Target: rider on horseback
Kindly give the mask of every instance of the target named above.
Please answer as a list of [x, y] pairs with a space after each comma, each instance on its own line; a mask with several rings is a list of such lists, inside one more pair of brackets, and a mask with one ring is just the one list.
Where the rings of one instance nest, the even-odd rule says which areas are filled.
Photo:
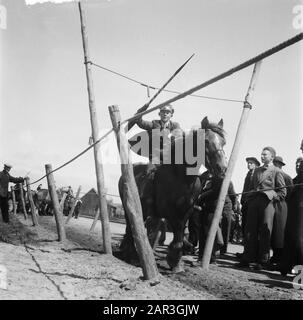
[[174, 111], [173, 107], [169, 104], [162, 107], [159, 112], [160, 120], [145, 121], [141, 117], [137, 119], [136, 124], [141, 128], [147, 131], [149, 138], [149, 144], [152, 145], [152, 139], [158, 136], [155, 133], [157, 130], [160, 135], [160, 148], [159, 152], [155, 152], [154, 148], [150, 148], [149, 157], [149, 162], [147, 166], [146, 171], [141, 177], [141, 181], [142, 185], [140, 197], [147, 199], [150, 204], [154, 203], [153, 202], [153, 181], [155, 173], [157, 166], [163, 164], [163, 150], [165, 146], [166, 141], [170, 141], [171, 137], [177, 137], [183, 134], [183, 132], [179, 124], [179, 123], [171, 121]]

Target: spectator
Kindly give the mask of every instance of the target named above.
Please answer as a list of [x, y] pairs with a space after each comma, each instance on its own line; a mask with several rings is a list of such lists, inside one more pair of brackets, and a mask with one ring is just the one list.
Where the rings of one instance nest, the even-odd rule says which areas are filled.
[[246, 222], [246, 218], [248, 210], [248, 200], [249, 194], [245, 192], [248, 192], [252, 190], [252, 179], [255, 169], [259, 167], [260, 166], [260, 162], [254, 157], [248, 157], [247, 159], [246, 157], [248, 171], [247, 174], [245, 178], [244, 185], [242, 193], [241, 201], [242, 209], [241, 207], [242, 217], [242, 232], [244, 236], [244, 231]]
[[274, 202], [283, 200], [286, 196], [286, 191], [284, 178], [281, 170], [273, 165], [273, 160], [276, 155], [274, 148], [270, 147], [266, 147], [262, 149], [261, 160], [263, 162], [263, 166], [255, 169], [252, 179], [252, 188], [258, 192], [250, 193], [248, 199], [248, 209], [244, 237], [244, 252], [238, 267], [249, 267], [251, 263], [256, 263], [255, 267], [256, 271], [268, 266], [270, 253], [271, 237], [274, 215], [275, 211]]
[[9, 173], [12, 167], [10, 164], [4, 164], [4, 169], [0, 174], [0, 206], [2, 214], [3, 221], [6, 223], [9, 223], [8, 200], [8, 188], [9, 182], [18, 183], [22, 183], [25, 179], [21, 177], [16, 178], [10, 175]]
[[[303, 161], [298, 158], [296, 162], [296, 166], [297, 176], [293, 179], [294, 185], [288, 198], [288, 213], [286, 225], [285, 230], [285, 238], [281, 262], [279, 266], [279, 269], [282, 275], [286, 275], [292, 270], [293, 266], [298, 265], [303, 265]], [[303, 140], [302, 140], [300, 149], [303, 153]]]
[[[272, 234], [271, 242], [273, 253], [273, 255], [270, 260], [271, 264], [276, 264], [280, 261], [282, 253], [284, 242], [284, 236], [285, 228], [287, 217], [287, 204], [286, 202], [291, 190], [290, 188], [286, 188], [287, 194], [285, 200], [283, 199], [274, 203], [275, 211]], [[286, 173], [281, 169], [285, 164], [282, 157], [276, 156], [273, 161], [273, 164], [280, 169], [283, 175], [285, 182], [286, 186], [291, 186], [293, 183], [292, 178]]]

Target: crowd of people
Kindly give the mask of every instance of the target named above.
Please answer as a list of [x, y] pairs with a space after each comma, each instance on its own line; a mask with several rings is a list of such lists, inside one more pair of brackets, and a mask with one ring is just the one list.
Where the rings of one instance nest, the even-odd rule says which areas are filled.
[[[237, 267], [245, 268], [253, 266], [256, 270], [266, 269], [275, 270], [279, 270], [284, 274], [290, 272], [293, 266], [297, 264], [303, 264], [302, 246], [303, 228], [300, 221], [302, 212], [302, 192], [303, 187], [302, 183], [303, 159], [299, 157], [296, 162], [296, 169], [297, 175], [293, 180], [288, 174], [283, 171], [284, 162], [282, 157], [276, 155], [276, 151], [271, 147], [264, 147], [261, 154], [261, 158], [262, 166], [255, 157], [246, 158], [249, 170], [245, 179], [243, 192], [241, 200], [242, 208], [243, 243], [244, 247], [243, 254], [239, 255], [240, 261]], [[292, 258], [289, 257], [289, 252], [290, 241], [294, 247], [298, 247], [298, 251], [294, 250]], [[300, 147], [303, 152], [303, 140]], [[291, 221], [296, 218], [296, 225]], [[299, 229], [297, 233], [295, 229]]]
[[[284, 162], [282, 157], [276, 155], [276, 151], [271, 147], [264, 147], [261, 153], [261, 162], [255, 157], [246, 157], [248, 171], [244, 181], [244, 186], [241, 194], [240, 207], [238, 197], [231, 182], [225, 201], [221, 219], [214, 243], [211, 262], [215, 262], [219, 256], [226, 253], [228, 242], [234, 238], [232, 224], [241, 221], [242, 243], [244, 247], [243, 253], [236, 253], [239, 259], [238, 268], [253, 268], [258, 271], [263, 269], [280, 271], [284, 275], [290, 272], [295, 265], [303, 265], [303, 158], [299, 157], [296, 161], [296, 177], [292, 178], [283, 171]], [[188, 239], [195, 247], [199, 241], [198, 260], [202, 258], [208, 233], [216, 207], [223, 178], [214, 177], [207, 171], [200, 177], [204, 184], [197, 204], [189, 220], [188, 228], [189, 232]], [[303, 139], [300, 148], [303, 153]]]

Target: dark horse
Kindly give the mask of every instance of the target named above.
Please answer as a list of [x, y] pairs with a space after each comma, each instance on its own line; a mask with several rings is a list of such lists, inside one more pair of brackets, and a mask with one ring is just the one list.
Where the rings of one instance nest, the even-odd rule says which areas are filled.
[[[146, 199], [141, 197], [141, 201], [144, 221], [149, 216], [154, 221], [151, 225], [155, 226], [161, 218], [166, 218], [173, 232], [173, 240], [170, 244], [168, 249], [167, 260], [168, 265], [176, 272], [183, 270], [180, 264], [182, 252], [185, 224], [196, 200], [201, 191], [201, 183], [198, 172], [195, 174], [188, 175], [188, 169], [193, 167], [193, 164], [189, 164], [186, 160], [183, 151], [183, 161], [177, 163], [172, 158], [172, 164], [162, 164], [157, 167], [153, 180], [153, 189], [152, 193], [153, 199], [152, 210], [150, 210], [150, 204]], [[191, 142], [194, 150], [198, 144], [205, 146], [205, 166], [213, 175], [222, 177], [226, 171], [227, 163], [223, 147], [225, 144], [225, 140], [222, 120], [217, 124], [209, 122], [206, 116], [201, 122], [201, 128], [205, 130], [203, 136], [196, 134], [197, 130], [193, 130]], [[135, 250], [129, 222], [126, 214], [126, 232], [123, 240], [121, 244], [122, 257], [130, 262], [130, 258]], [[134, 174], [140, 195], [142, 186], [142, 177], [146, 171], [147, 164], [134, 164]], [[189, 134], [185, 134], [172, 142], [172, 149], [173, 151], [178, 143], [185, 144], [189, 141]], [[121, 176], [119, 183], [119, 191], [122, 202], [124, 202], [123, 196], [123, 180]], [[155, 234], [151, 232], [149, 235], [150, 242], [153, 243]]]

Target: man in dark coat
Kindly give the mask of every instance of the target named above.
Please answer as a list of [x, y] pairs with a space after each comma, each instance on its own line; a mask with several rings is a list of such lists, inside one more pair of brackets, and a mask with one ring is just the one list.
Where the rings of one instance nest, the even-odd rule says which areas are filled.
[[[287, 217], [287, 204], [286, 202], [291, 191], [291, 188], [287, 188], [287, 193], [286, 198], [281, 200], [274, 203], [275, 211], [273, 226], [271, 242], [273, 252], [273, 256], [269, 261], [274, 264], [279, 263], [281, 258], [284, 241], [284, 235]], [[285, 182], [286, 186], [291, 186], [293, 183], [292, 178], [286, 173], [281, 169], [285, 164], [282, 157], [276, 156], [273, 161], [273, 164], [280, 169], [283, 175]]]
[[16, 178], [10, 175], [9, 172], [11, 170], [12, 166], [8, 164], [4, 164], [4, 169], [0, 174], [0, 207], [2, 214], [3, 221], [6, 223], [9, 223], [8, 202], [8, 188], [9, 182], [18, 183], [22, 183], [25, 179], [21, 177]]
[[[165, 147], [166, 142], [172, 137], [176, 137], [181, 136], [183, 132], [181, 128], [179, 123], [171, 121], [174, 113], [174, 109], [171, 105], [167, 105], [162, 107], [159, 112], [160, 120], [156, 120], [148, 121], [142, 119], [142, 117], [138, 118], [135, 122], [139, 127], [147, 131], [149, 139], [149, 163], [144, 174], [140, 178], [139, 185], [140, 183], [140, 198], [145, 199], [145, 202], [148, 206], [147, 210], [153, 211], [154, 197], [154, 184], [153, 184], [155, 172], [157, 168], [157, 166], [163, 162], [163, 156], [162, 152]], [[159, 150], [155, 150], [153, 147], [152, 138], [159, 138], [160, 136], [160, 141]], [[162, 224], [163, 230], [160, 243], [164, 243], [165, 237], [166, 223]]]
[[251, 185], [253, 174], [254, 174], [254, 170], [260, 166], [260, 162], [254, 157], [248, 157], [246, 158], [248, 171], [244, 181], [244, 185], [241, 198], [241, 203], [240, 201], [242, 208], [241, 207], [242, 217], [242, 232], [244, 237], [244, 231], [246, 222], [246, 218], [248, 210], [248, 194], [245, 192], [249, 192], [252, 188], [252, 183]]
[[264, 165], [255, 169], [252, 181], [252, 188], [257, 191], [249, 194], [248, 203], [248, 210], [244, 238], [244, 252], [241, 261], [238, 265], [238, 267], [249, 267], [251, 263], [257, 263], [255, 267], [257, 271], [268, 265], [270, 255], [271, 235], [275, 210], [274, 206], [274, 202], [285, 199], [286, 193], [285, 182], [281, 170], [273, 165], [273, 160], [276, 155], [274, 148], [270, 147], [266, 147], [262, 149], [261, 159]]
[[[292, 268], [296, 265], [303, 265], [303, 159], [298, 158], [296, 165], [297, 176], [293, 179], [294, 185], [288, 198], [288, 213], [286, 225], [285, 230], [285, 238], [281, 261], [278, 269], [279, 269], [282, 275], [286, 275], [291, 272]], [[303, 141], [302, 139], [301, 149], [303, 153]]]

